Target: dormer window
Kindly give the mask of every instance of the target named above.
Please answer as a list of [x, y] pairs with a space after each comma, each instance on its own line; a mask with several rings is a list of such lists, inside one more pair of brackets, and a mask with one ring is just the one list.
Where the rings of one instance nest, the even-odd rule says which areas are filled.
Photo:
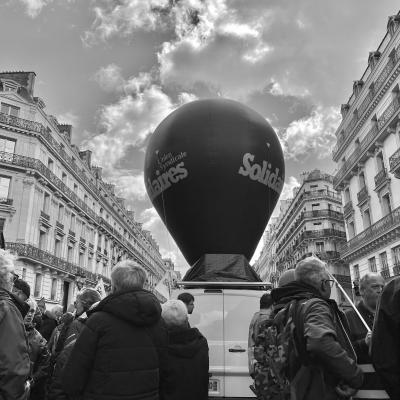
[[16, 82], [12, 80], [6, 79], [1, 79], [0, 82], [1, 82], [3, 87], [3, 91], [10, 91], [17, 92], [20, 85]]
[[5, 103], [2, 102], [1, 105], [1, 110], [0, 108], [1, 113], [3, 113], [11, 116], [18, 117], [20, 109], [21, 108]]

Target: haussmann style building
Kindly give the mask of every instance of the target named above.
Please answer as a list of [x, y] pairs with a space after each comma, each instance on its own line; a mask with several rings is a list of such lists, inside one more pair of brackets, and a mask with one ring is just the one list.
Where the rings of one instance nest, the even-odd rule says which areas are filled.
[[0, 228], [4, 235], [7, 248], [19, 255], [17, 274], [30, 284], [32, 293], [36, 299], [44, 298], [50, 309], [55, 304], [61, 304], [66, 308], [72, 301], [78, 290], [85, 286], [96, 286], [101, 279], [108, 290], [110, 285], [110, 271], [117, 261], [129, 258], [137, 260], [147, 271], [149, 278], [146, 287], [151, 290], [171, 266], [165, 263], [160, 254], [158, 246], [152, 236], [134, 219], [134, 212], [127, 209], [124, 204], [124, 199], [116, 196], [113, 185], [103, 181], [101, 168], [91, 165], [91, 151], [80, 151], [71, 141], [71, 126], [59, 123], [53, 116], [46, 114], [44, 100], [34, 96], [35, 72], [0, 72]]
[[400, 274], [400, 125], [399, 121], [400, 103], [399, 91], [400, 77], [400, 14], [388, 18], [387, 32], [377, 49], [369, 53], [368, 63], [364, 73], [358, 80], [354, 81], [352, 93], [348, 101], [341, 106], [342, 120], [336, 132], [337, 142], [333, 152], [333, 160], [337, 163], [338, 169], [334, 179], [334, 187], [342, 193], [343, 206], [347, 237], [347, 242], [341, 251], [342, 258], [349, 264], [353, 282], [357, 283], [360, 277], [369, 272], [378, 272], [387, 280]]
[[[263, 280], [269, 281], [276, 286], [280, 276], [285, 270], [294, 268], [299, 261], [309, 256], [316, 256], [326, 263], [329, 270], [335, 277], [350, 297], [351, 293], [351, 283], [348, 264], [341, 259], [339, 251], [346, 241], [346, 237], [340, 196], [333, 188], [333, 176], [318, 170], [301, 174], [301, 186], [293, 190], [293, 198], [281, 201], [280, 206], [280, 215], [276, 218], [272, 219], [264, 235], [264, 246], [260, 255], [254, 266], [255, 270], [259, 273]], [[346, 297], [335, 285], [332, 289], [332, 298], [336, 299], [339, 305], [347, 305]]]

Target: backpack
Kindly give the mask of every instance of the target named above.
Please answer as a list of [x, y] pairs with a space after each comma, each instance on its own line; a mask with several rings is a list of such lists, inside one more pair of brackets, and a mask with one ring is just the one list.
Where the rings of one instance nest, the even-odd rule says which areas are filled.
[[257, 362], [255, 366], [255, 370], [254, 391], [258, 399], [267, 400], [290, 400], [291, 392], [290, 384], [306, 358], [306, 354], [305, 343], [303, 337], [304, 325], [299, 312], [298, 313], [300, 303], [309, 302], [306, 300], [293, 300], [275, 315], [273, 320], [266, 324], [264, 329], [260, 330], [255, 344], [254, 355]]

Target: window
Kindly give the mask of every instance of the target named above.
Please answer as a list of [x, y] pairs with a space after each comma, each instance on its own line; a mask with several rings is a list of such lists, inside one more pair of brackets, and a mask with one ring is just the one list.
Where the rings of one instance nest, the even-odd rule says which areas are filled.
[[384, 168], [384, 163], [383, 156], [382, 152], [379, 152], [376, 157], [377, 169], [378, 172], [382, 171]]
[[71, 214], [71, 221], [70, 228], [73, 232], [75, 230], [75, 226], [76, 218], [75, 214]]
[[370, 213], [369, 209], [366, 209], [362, 214], [363, 219], [363, 223], [364, 229], [369, 228], [371, 224], [371, 220]]
[[348, 221], [347, 224], [349, 239], [353, 238], [355, 235], [355, 231], [354, 222], [352, 221]]
[[373, 257], [368, 259], [369, 268], [371, 272], [377, 272], [376, 264], [376, 260], [375, 257]]
[[351, 201], [350, 196], [350, 192], [349, 188], [346, 188], [344, 191], [344, 200], [345, 204], [346, 204]]
[[22, 268], [22, 280], [26, 280], [26, 268]]
[[44, 194], [43, 211], [47, 213], [49, 212], [50, 202], [50, 196], [46, 191]]
[[79, 266], [83, 268], [85, 268], [85, 254], [84, 252], [80, 252], [79, 255]]
[[357, 264], [353, 266], [353, 271], [354, 279], [359, 281], [360, 277], [359, 265]]
[[61, 240], [57, 238], [55, 238], [55, 242], [54, 253], [56, 257], [61, 257]]
[[361, 172], [359, 175], [359, 184], [360, 190], [364, 188], [366, 186], [364, 173]]
[[42, 276], [40, 273], [36, 273], [35, 278], [34, 293], [34, 297], [40, 297], [41, 293], [42, 280]]
[[1, 105], [1, 112], [8, 115], [18, 117], [20, 109], [21, 108], [5, 103], [2, 102]]
[[73, 262], [74, 252], [74, 248], [72, 246], [68, 246], [67, 259], [68, 262]]
[[49, 158], [48, 157], [48, 161], [47, 166], [49, 170], [53, 172], [54, 164], [53, 160]]
[[382, 265], [382, 270], [387, 270], [389, 268], [388, 265], [387, 255], [386, 251], [382, 253], [380, 253], [379, 257], [380, 255], [381, 267]]
[[310, 185], [310, 189], [312, 190], [318, 188], [318, 185], [316, 184], [314, 185]]
[[393, 261], [396, 266], [399, 265], [400, 265], [400, 246], [399, 246], [392, 248], [392, 255]]
[[62, 173], [62, 182], [67, 185], [67, 174], [63, 172]]
[[9, 189], [11, 180], [9, 177], [1, 176], [0, 177], [0, 199], [7, 199], [9, 194]]
[[319, 253], [324, 252], [324, 242], [316, 242], [316, 252]]
[[73, 189], [75, 194], [79, 193], [78, 192], [78, 185], [74, 183], [74, 189]]
[[58, 207], [58, 215], [57, 217], [58, 221], [62, 223], [64, 218], [64, 210], [65, 210], [64, 206], [60, 203]]
[[14, 153], [15, 149], [15, 140], [10, 139], [5, 137], [0, 137], [0, 152]]
[[55, 300], [56, 299], [57, 287], [57, 279], [53, 278], [52, 280], [51, 289], [51, 300]]
[[0, 218], [0, 232], [4, 232], [5, 219], [4, 218]]
[[40, 231], [39, 234], [39, 249], [44, 250], [46, 250], [47, 241], [46, 232], [42, 231]]
[[389, 193], [386, 193], [386, 194], [382, 196], [382, 211], [383, 215], [387, 215], [387, 214], [391, 213], [392, 209], [391, 208], [391, 202]]

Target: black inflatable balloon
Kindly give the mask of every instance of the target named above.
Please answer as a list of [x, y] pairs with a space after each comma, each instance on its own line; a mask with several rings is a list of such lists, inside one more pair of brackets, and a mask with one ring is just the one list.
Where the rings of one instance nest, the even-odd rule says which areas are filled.
[[260, 115], [246, 106], [234, 101], [223, 99], [209, 99], [196, 101], [183, 105], [162, 121], [151, 137], [146, 151], [144, 175], [147, 192], [154, 206], [188, 262], [192, 266], [203, 254], [242, 254], [250, 260], [280, 195], [284, 182], [284, 163], [282, 150], [277, 136], [267, 121]]

